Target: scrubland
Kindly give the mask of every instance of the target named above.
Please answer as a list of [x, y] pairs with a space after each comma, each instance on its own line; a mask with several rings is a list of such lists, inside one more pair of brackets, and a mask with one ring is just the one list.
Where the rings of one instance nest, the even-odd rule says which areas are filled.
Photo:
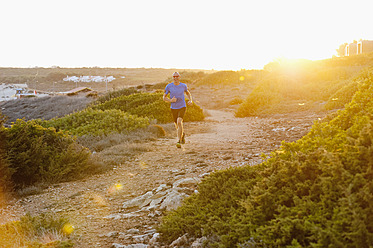
[[[282, 142], [281, 146], [274, 146], [271, 152], [263, 155], [263, 160], [255, 164], [248, 164], [214, 171], [198, 185], [198, 192], [188, 197], [178, 209], [165, 213], [157, 226], [160, 237], [159, 244], [166, 246], [185, 234], [192, 238], [206, 237], [205, 247], [369, 247], [373, 242], [372, 158], [373, 74], [373, 54], [363, 55], [317, 61], [274, 61], [261, 70], [224, 71], [211, 73], [185, 71], [181, 73], [182, 81], [187, 83], [193, 95], [197, 96], [185, 119], [189, 124], [210, 125], [204, 121], [210, 109], [231, 112], [238, 118], [267, 118], [282, 115], [316, 113], [327, 117], [314, 122], [308, 133], [298, 140]], [[2, 203], [5, 207], [8, 198], [28, 193], [26, 189], [38, 185], [41, 189], [60, 182], [82, 180], [94, 174], [99, 175], [123, 164], [123, 153], [127, 159], [152, 150], [146, 143], [164, 137], [169, 139], [173, 137], [172, 125], [167, 104], [161, 101], [161, 91], [169, 81], [168, 79], [140, 88], [131, 88], [111, 91], [97, 99], [78, 103], [79, 107], [57, 111], [51, 116], [43, 115], [44, 111], [27, 116], [19, 111], [13, 111], [13, 115], [19, 114], [25, 120], [17, 120], [9, 127], [0, 129], [0, 190]], [[62, 216], [39, 215], [35, 216], [26, 215], [21, 220], [0, 226], [1, 246], [14, 248], [14, 239], [20, 246], [41, 247], [72, 247], [74, 243], [73, 232], [69, 230], [69, 221]], [[23, 103], [26, 109], [35, 99], [25, 99]], [[0, 123], [6, 123], [6, 117], [2, 115]], [[9, 101], [5, 108], [14, 108]]]

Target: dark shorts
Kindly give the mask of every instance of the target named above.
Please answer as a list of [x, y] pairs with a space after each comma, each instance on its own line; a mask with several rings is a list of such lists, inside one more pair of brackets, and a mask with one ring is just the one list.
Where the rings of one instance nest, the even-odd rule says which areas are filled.
[[184, 108], [176, 109], [171, 109], [171, 110], [173, 117], [174, 122], [177, 123], [177, 120], [179, 117], [183, 119], [186, 111], [186, 107], [182, 107]]

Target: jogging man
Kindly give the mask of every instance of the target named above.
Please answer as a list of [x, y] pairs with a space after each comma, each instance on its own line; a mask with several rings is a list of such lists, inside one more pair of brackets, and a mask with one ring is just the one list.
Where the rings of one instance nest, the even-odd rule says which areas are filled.
[[[185, 92], [189, 99], [188, 105], [192, 105], [193, 103], [191, 94], [188, 89], [186, 84], [180, 82], [180, 74], [177, 72], [173, 73], [173, 78], [174, 82], [170, 83], [166, 86], [164, 95], [163, 96], [163, 100], [171, 103], [171, 110], [177, 133], [178, 142], [176, 143], [177, 148], [181, 148], [181, 144], [185, 144], [185, 134], [183, 128], [183, 119], [186, 111]], [[167, 96], [169, 93], [170, 97]]]

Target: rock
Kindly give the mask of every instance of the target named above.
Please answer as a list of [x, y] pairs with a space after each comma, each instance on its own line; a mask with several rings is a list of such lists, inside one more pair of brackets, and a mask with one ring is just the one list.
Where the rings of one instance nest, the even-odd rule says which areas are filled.
[[112, 248], [124, 248], [127, 246], [119, 244], [115, 243], [113, 243], [112, 246]]
[[130, 218], [139, 216], [140, 215], [135, 213], [137, 212], [134, 212], [132, 213], [123, 214], [122, 217], [124, 218]]
[[197, 239], [192, 243], [191, 248], [202, 248], [204, 247], [203, 244], [207, 239], [206, 237], [202, 237]]
[[133, 228], [131, 229], [130, 229], [126, 232], [130, 234], [135, 234], [139, 233], [139, 229]]
[[121, 234], [118, 236], [118, 239], [125, 240], [132, 239], [132, 235], [130, 234], [119, 233]]
[[126, 248], [146, 248], [149, 246], [141, 243], [137, 243], [139, 244], [132, 244], [125, 247]]
[[[154, 195], [153, 194], [151, 190], [143, 195], [137, 197], [133, 199], [127, 201], [123, 204], [123, 208], [125, 209], [135, 207], [145, 206], [143, 205], [147, 202], [146, 201], [149, 201], [149, 198]], [[150, 202], [146, 203], [148, 204]]]
[[151, 234], [146, 234], [142, 235], [136, 235], [132, 237], [136, 242], [141, 242], [145, 243], [149, 241]]
[[118, 232], [116, 231], [112, 231], [114, 232], [110, 232], [104, 236], [108, 237], [114, 237], [118, 236]]
[[156, 244], [158, 239], [160, 235], [159, 233], [154, 233], [152, 237], [149, 241], [149, 244], [152, 245]]
[[140, 244], [123, 245], [115, 243], [113, 243], [112, 246], [114, 248], [147, 248], [148, 246], [149, 245], [142, 244], [138, 243]]
[[206, 172], [208, 173], [204, 173], [198, 176], [201, 178], [203, 178], [210, 175], [211, 173]]
[[164, 209], [168, 211], [171, 210], [175, 209], [180, 206], [183, 199], [188, 196], [187, 194], [178, 192], [177, 190], [171, 190], [169, 194], [167, 195], [163, 201], [160, 206], [160, 209]]
[[196, 177], [192, 178], [186, 178], [178, 180], [173, 184], [173, 188], [180, 187], [185, 187], [189, 188], [193, 187], [201, 181], [201, 179]]
[[115, 220], [123, 218], [122, 217], [122, 215], [120, 214], [112, 214], [108, 216], [103, 217], [106, 219], [114, 219]]
[[151, 229], [144, 232], [147, 234], [152, 234], [156, 233], [156, 229]]
[[155, 193], [157, 193], [161, 191], [163, 191], [169, 188], [170, 188], [170, 186], [166, 184], [161, 184], [156, 190], [155, 188]]
[[185, 245], [189, 242], [188, 241], [187, 235], [189, 234], [185, 234], [181, 237], [180, 237], [174, 241], [170, 244], [170, 247], [176, 247]]

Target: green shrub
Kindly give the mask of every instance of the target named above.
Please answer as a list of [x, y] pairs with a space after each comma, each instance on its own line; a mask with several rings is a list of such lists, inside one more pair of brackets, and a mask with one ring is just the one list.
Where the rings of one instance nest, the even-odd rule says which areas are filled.
[[373, 242], [373, 154], [373, 74], [372, 70], [358, 79], [359, 88], [352, 100], [345, 108], [326, 121], [315, 123], [309, 133], [297, 142], [283, 144], [280, 150], [273, 152], [268, 160], [261, 164], [230, 169], [214, 173], [203, 180], [198, 189], [198, 193], [187, 199], [182, 206], [166, 215], [158, 229], [164, 242], [169, 243], [186, 233], [196, 237], [206, 236], [216, 238], [209, 240], [208, 247], [244, 247], [254, 243], [256, 247], [370, 247]]
[[6, 141], [6, 131], [3, 125], [5, 121], [5, 117], [3, 116], [1, 112], [0, 113], [0, 165], [0, 206], [2, 206], [5, 200], [5, 194], [11, 190], [11, 176], [13, 171], [10, 169], [9, 165], [9, 161], [6, 154], [5, 139]]
[[135, 130], [135, 129], [145, 127], [149, 124], [149, 120], [147, 118], [137, 117], [116, 109], [101, 110], [97, 109], [88, 108], [82, 111], [70, 114], [61, 118], [58, 118], [47, 121], [39, 121], [40, 124], [46, 127], [53, 127], [59, 130], [63, 130], [67, 131], [71, 134], [80, 136], [85, 135], [97, 136], [104, 135], [115, 132], [123, 132]]
[[[115, 109], [130, 113], [130, 114], [157, 120], [159, 124], [160, 123], [164, 123], [173, 122], [172, 117], [170, 111], [170, 104], [163, 101], [163, 93], [140, 93], [131, 95], [115, 98], [102, 104], [97, 105], [92, 108], [96, 109], [105, 110]], [[187, 111], [185, 116], [184, 121], [199, 121], [204, 119], [203, 110], [198, 106], [194, 102], [192, 106], [187, 106]]]
[[353, 81], [344, 86], [333, 94], [334, 95], [331, 95], [329, 99], [325, 105], [325, 109], [329, 110], [333, 109], [342, 108], [348, 103], [350, 102], [353, 96], [356, 92], [358, 89], [358, 84], [354, 81]]
[[125, 96], [133, 94], [138, 93], [138, 90], [133, 87], [129, 88], [126, 88], [118, 90], [112, 91], [109, 92], [104, 95], [99, 97], [92, 105], [95, 105], [103, 103], [117, 97], [121, 96]]
[[91, 155], [89, 150], [76, 144], [72, 138], [62, 132], [58, 132], [53, 128], [45, 128], [37, 124], [35, 120], [26, 122], [22, 120], [18, 120], [13, 124], [11, 128], [6, 129], [7, 151], [7, 157], [9, 160], [10, 168], [15, 171], [12, 175], [12, 180], [18, 187], [30, 185], [40, 182], [45, 182], [47, 183], [65, 181], [75, 179], [80, 177], [88, 171], [92, 171], [95, 165], [90, 159]]
[[256, 86], [253, 91], [243, 102], [239, 107], [235, 113], [236, 117], [254, 116], [259, 114], [261, 109], [274, 104], [279, 103], [282, 99], [277, 90], [276, 91], [277, 85], [273, 84], [268, 80]]
[[37, 216], [32, 216], [27, 214], [18, 221], [0, 225], [0, 247], [7, 248], [19, 247], [50, 248], [66, 248], [73, 247], [73, 244], [69, 237], [71, 230], [66, 231], [67, 227], [71, 228], [71, 226], [66, 218], [49, 214], [44, 214]]

